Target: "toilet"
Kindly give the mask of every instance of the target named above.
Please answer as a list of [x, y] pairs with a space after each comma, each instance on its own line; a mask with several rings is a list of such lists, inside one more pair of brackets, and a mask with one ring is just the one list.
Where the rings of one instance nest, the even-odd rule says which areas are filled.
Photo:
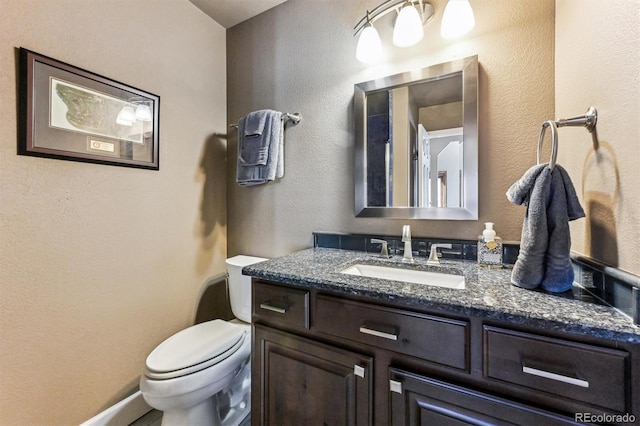
[[140, 389], [145, 400], [150, 406], [163, 412], [162, 426], [183, 425], [209, 425], [236, 426], [246, 418], [251, 409], [250, 385], [251, 319], [251, 277], [242, 275], [242, 267], [268, 260], [263, 258], [239, 255], [226, 260], [230, 304], [236, 319], [228, 321], [218, 319], [195, 325], [181, 331], [168, 338], [155, 348], [146, 359], [145, 371], [140, 380]]

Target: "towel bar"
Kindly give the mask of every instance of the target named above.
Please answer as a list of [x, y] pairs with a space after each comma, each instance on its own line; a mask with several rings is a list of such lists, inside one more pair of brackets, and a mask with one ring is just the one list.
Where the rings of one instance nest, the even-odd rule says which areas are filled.
[[[292, 121], [294, 125], [295, 124], [298, 124], [302, 119], [301, 115], [298, 113], [283, 113], [283, 115], [282, 119], [285, 121]], [[230, 127], [237, 128], [239, 124], [235, 123], [237, 124], [231, 124]]]

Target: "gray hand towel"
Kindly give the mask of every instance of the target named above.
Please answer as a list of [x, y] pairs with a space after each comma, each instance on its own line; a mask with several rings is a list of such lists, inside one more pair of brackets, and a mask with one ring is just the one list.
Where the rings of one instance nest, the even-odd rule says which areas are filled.
[[245, 122], [244, 135], [250, 137], [255, 136], [259, 136], [263, 134], [265, 125], [269, 116], [272, 111], [270, 110], [260, 110], [249, 113], [245, 118]]
[[569, 290], [573, 285], [574, 274], [570, 259], [570, 234], [568, 222], [585, 216], [570, 178], [566, 171], [557, 164], [552, 173], [546, 163], [532, 167], [522, 177], [510, 187], [506, 194], [509, 201], [517, 205], [525, 204], [527, 208], [522, 229], [520, 252], [512, 273], [511, 281], [514, 285], [530, 289], [540, 286], [545, 290], [552, 292], [561, 292]]
[[270, 147], [270, 145], [273, 139], [270, 134], [272, 116], [279, 113], [271, 110], [260, 110], [249, 113], [246, 117], [241, 118], [239, 122], [242, 121], [244, 131], [238, 132], [239, 160], [239, 164], [246, 166], [267, 165]]
[[262, 184], [276, 179], [282, 177], [284, 173], [283, 154], [283, 126], [282, 113], [270, 110], [263, 110], [268, 112], [264, 125], [262, 133], [259, 138], [266, 140], [263, 145], [257, 144], [252, 147], [260, 149], [265, 148], [264, 155], [266, 159], [265, 164], [255, 163], [249, 163], [245, 160], [250, 154], [243, 153], [243, 149], [248, 150], [250, 145], [246, 145], [247, 137], [244, 141], [245, 145], [241, 146], [240, 141], [244, 136], [246, 132], [246, 119], [240, 119], [238, 123], [238, 160], [236, 177], [236, 181], [241, 185], [246, 186]]

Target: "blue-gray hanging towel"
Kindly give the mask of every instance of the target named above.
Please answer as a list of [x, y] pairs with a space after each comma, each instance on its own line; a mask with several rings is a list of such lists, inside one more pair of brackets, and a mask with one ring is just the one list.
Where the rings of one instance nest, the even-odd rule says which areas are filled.
[[546, 163], [532, 167], [526, 172], [521, 179], [514, 183], [506, 193], [507, 197], [513, 204], [526, 206], [521, 237], [520, 251], [512, 272], [511, 283], [517, 286], [530, 289], [540, 286], [545, 290], [551, 292], [563, 292], [572, 288], [574, 276], [570, 255], [571, 238], [568, 222], [586, 216], [580, 204], [571, 180], [564, 168], [557, 164], [552, 172]]
[[245, 186], [261, 184], [280, 178], [284, 175], [283, 138], [284, 129], [282, 113], [274, 110], [261, 110], [250, 113], [238, 121], [238, 155], [236, 179], [239, 184]]

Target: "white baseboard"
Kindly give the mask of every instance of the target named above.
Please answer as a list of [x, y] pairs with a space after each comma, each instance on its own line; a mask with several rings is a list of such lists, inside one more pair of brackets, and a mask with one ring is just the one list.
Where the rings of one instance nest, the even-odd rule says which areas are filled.
[[140, 391], [137, 392], [119, 402], [83, 423], [79, 426], [117, 426], [128, 425], [144, 415], [152, 409], [145, 401]]

